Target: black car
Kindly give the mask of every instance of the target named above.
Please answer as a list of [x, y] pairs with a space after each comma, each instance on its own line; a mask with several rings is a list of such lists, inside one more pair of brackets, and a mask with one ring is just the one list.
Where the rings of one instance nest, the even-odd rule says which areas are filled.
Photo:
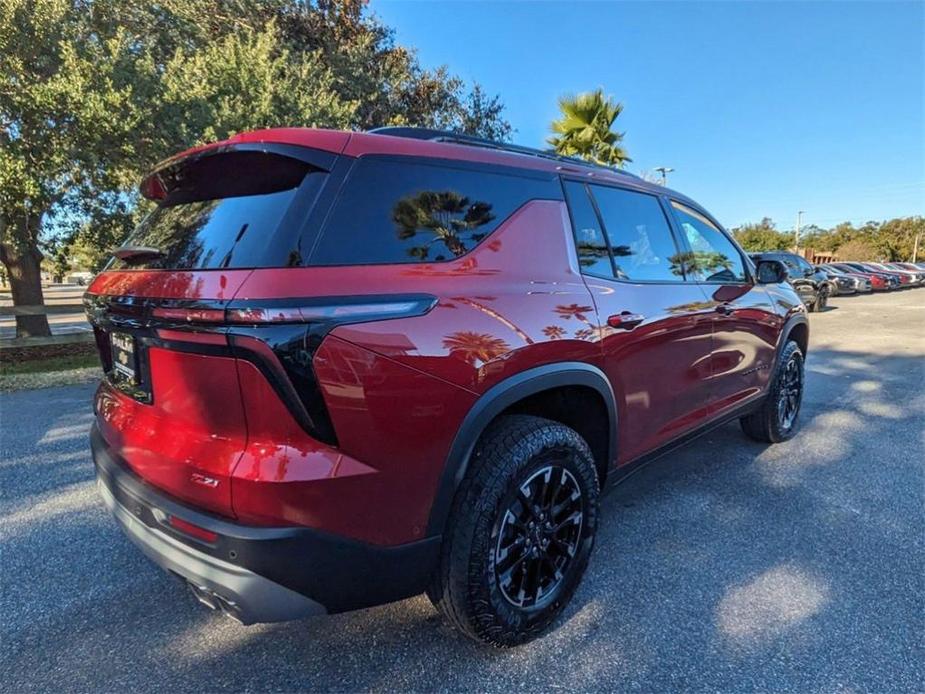
[[756, 263], [760, 260], [775, 260], [783, 263], [787, 269], [788, 275], [787, 281], [791, 284], [809, 311], [820, 311], [826, 306], [830, 290], [828, 277], [825, 272], [817, 269], [801, 256], [792, 253], [781, 251], [750, 254], [752, 258]]

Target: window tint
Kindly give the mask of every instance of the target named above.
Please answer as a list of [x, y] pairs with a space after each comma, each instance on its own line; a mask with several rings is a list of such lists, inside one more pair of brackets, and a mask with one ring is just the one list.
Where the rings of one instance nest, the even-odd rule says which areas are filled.
[[561, 190], [555, 177], [534, 178], [491, 173], [467, 169], [372, 158], [360, 158], [354, 164], [327, 222], [311, 259], [312, 265], [367, 264], [448, 261], [469, 252], [522, 205], [532, 199], [562, 199]]
[[601, 186], [590, 186], [597, 204], [611, 248], [618, 278], [629, 280], [658, 281], [683, 281], [683, 272], [678, 251], [667, 220], [658, 199], [654, 196], [620, 189]]
[[745, 282], [747, 278], [742, 257], [731, 241], [708, 219], [695, 211], [676, 202], [672, 202], [679, 224], [683, 231], [690, 249], [684, 256], [685, 265], [688, 271], [703, 281], [714, 282]]
[[585, 184], [566, 180], [564, 185], [574, 233], [580, 268], [584, 273], [609, 278], [614, 277], [607, 242], [592, 204]]
[[306, 178], [319, 185], [325, 175], [303, 162], [277, 155], [255, 152], [233, 152], [203, 158], [186, 166], [177, 174], [170, 193], [141, 222], [121, 245], [153, 248], [160, 252], [111, 262], [109, 268], [140, 267], [166, 269], [199, 269], [283, 266], [291, 264], [288, 249], [292, 243], [284, 243], [282, 249], [273, 243], [278, 231], [289, 236], [289, 230], [281, 230], [281, 224], [303, 187], [310, 187]]
[[787, 255], [783, 255], [778, 258], [786, 265], [791, 276], [798, 277], [802, 277], [804, 274], [804, 269], [798, 261], [798, 257]]

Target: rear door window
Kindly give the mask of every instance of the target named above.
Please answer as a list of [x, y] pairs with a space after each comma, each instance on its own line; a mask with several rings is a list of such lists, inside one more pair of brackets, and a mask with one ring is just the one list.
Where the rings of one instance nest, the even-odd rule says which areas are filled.
[[591, 184], [591, 190], [602, 220], [606, 236], [609, 240], [617, 279], [634, 281], [684, 281], [684, 271], [680, 254], [661, 204], [656, 196], [622, 189]]
[[537, 199], [562, 199], [561, 189], [554, 175], [505, 174], [476, 169], [375, 157], [361, 157], [354, 164], [335, 203], [311, 257], [311, 265], [344, 265], [435, 262], [450, 261], [471, 251], [526, 202]]

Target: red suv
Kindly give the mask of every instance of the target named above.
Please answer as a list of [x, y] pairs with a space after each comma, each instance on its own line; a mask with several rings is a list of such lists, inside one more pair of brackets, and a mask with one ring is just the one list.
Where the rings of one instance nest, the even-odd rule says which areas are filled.
[[154, 207], [87, 291], [85, 300], [106, 375], [95, 397], [91, 443], [102, 496], [131, 539], [156, 563], [185, 580], [201, 601], [247, 624], [362, 608], [426, 592], [449, 620], [469, 636], [498, 645], [521, 644], [542, 632], [569, 601], [587, 565], [596, 532], [600, 490], [677, 444], [736, 417], [751, 437], [773, 443], [793, 435], [800, 407], [808, 332], [805, 310], [777, 260], [754, 265], [709, 213], [687, 197], [621, 172], [542, 152], [436, 131], [392, 127], [364, 134], [292, 128], [251, 132], [186, 152], [159, 165], [140, 186]]

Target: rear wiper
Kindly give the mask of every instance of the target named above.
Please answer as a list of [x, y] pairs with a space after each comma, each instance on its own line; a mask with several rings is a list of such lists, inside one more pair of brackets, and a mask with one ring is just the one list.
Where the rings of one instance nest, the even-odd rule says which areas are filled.
[[113, 255], [120, 260], [135, 260], [145, 258], [162, 257], [167, 254], [163, 251], [155, 247], [145, 246], [121, 246], [113, 251]]

